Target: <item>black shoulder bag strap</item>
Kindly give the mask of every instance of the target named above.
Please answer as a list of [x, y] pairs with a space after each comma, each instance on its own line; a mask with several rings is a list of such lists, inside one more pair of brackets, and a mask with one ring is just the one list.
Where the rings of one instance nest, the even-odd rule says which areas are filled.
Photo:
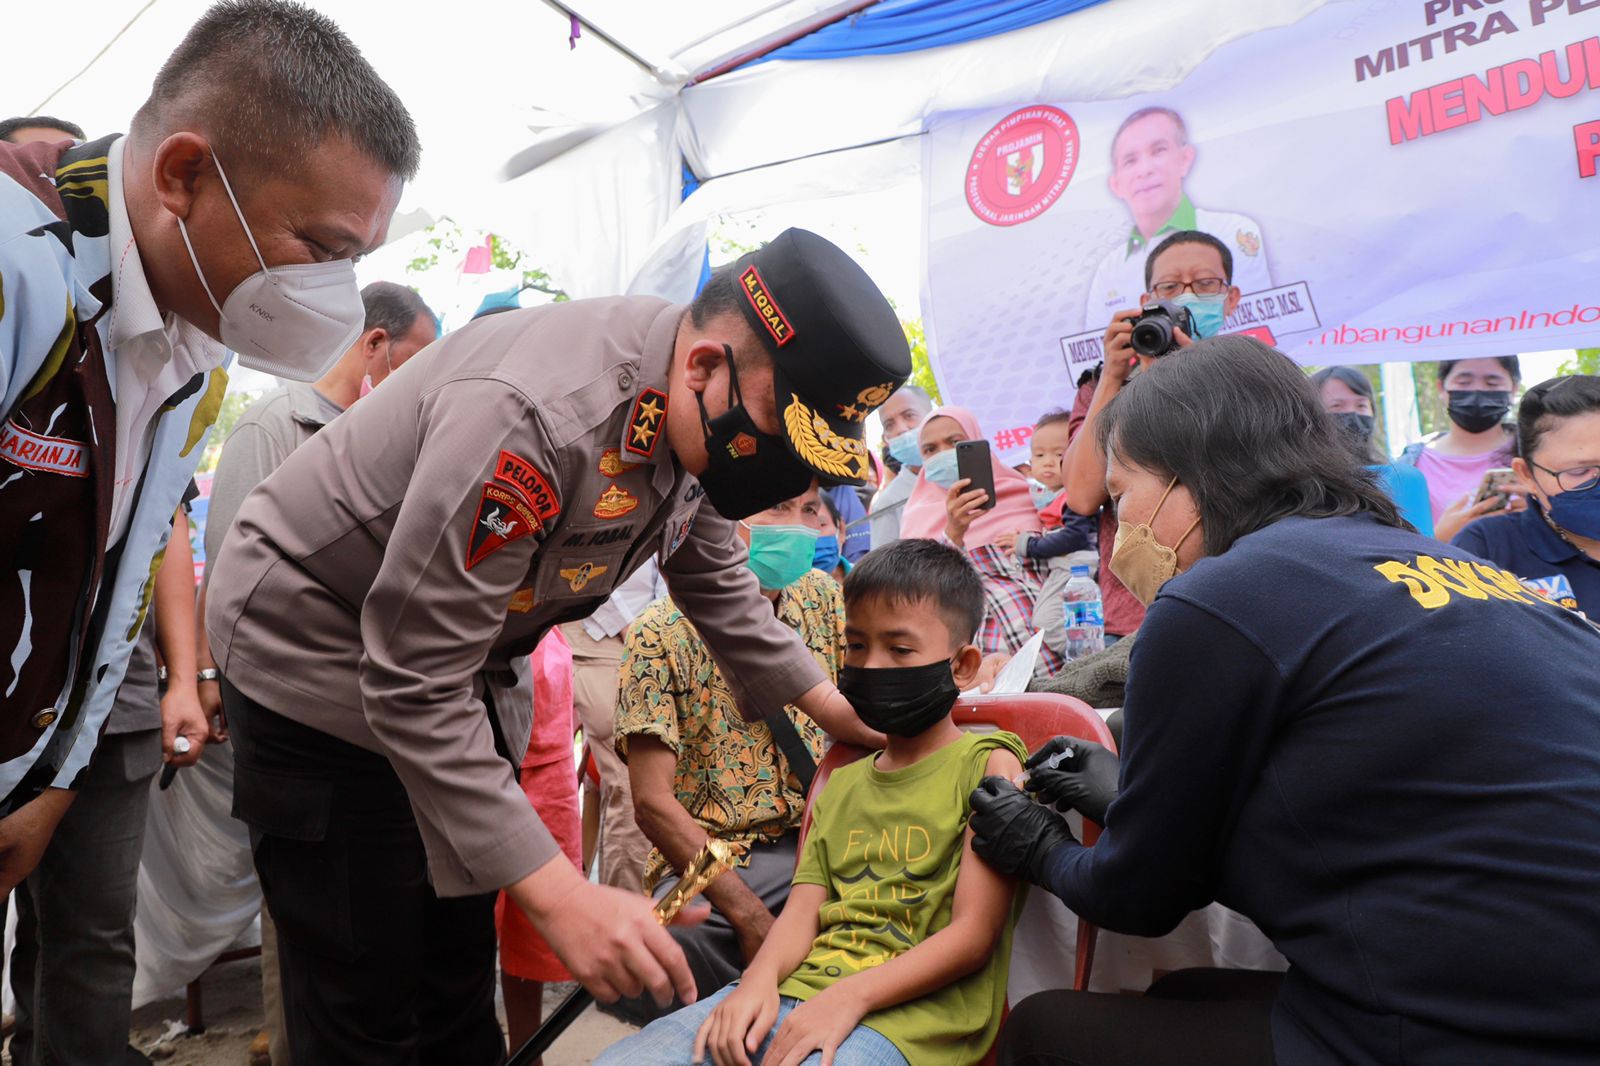
[[794, 723], [786, 711], [781, 710], [774, 715], [763, 720], [768, 726], [790, 770], [799, 781], [802, 794], [808, 796], [817, 771], [817, 765]]

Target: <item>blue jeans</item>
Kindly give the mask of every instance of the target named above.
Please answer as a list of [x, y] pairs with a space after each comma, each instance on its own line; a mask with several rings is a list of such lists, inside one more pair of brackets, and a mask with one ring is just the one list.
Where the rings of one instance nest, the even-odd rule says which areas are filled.
[[[655, 1021], [637, 1033], [611, 1046], [594, 1061], [593, 1066], [691, 1066], [695, 1037], [701, 1025], [721, 1001], [729, 995], [734, 986], [728, 985], [710, 997]], [[887, 1038], [859, 1024], [837, 1050], [833, 1061], [836, 1066], [908, 1066], [907, 1060]], [[786, 1017], [800, 1002], [792, 997], [780, 997], [778, 1014], [771, 1030], [751, 1061], [758, 1066]], [[802, 1066], [820, 1066], [821, 1053], [813, 1053], [804, 1060]], [[706, 1063], [712, 1062], [707, 1052]]]

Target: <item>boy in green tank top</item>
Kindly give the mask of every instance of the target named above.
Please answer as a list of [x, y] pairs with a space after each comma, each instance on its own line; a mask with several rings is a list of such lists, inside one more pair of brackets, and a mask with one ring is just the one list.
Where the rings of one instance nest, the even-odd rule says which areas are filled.
[[982, 620], [983, 594], [978, 576], [961, 552], [929, 540], [903, 540], [872, 552], [845, 578], [846, 656], [839, 685], [867, 726], [887, 734], [887, 748], [835, 772], [816, 801], [789, 900], [740, 982], [652, 1024], [606, 1051], [594, 1066], [670, 1066], [711, 1061], [720, 1066], [971, 1066], [984, 1056], [999, 1033], [1012, 933], [1022, 894], [972, 852], [967, 796], [987, 774], [1016, 778], [1028, 753], [1012, 733], [970, 734], [957, 729], [950, 715], [960, 690], [973, 684], [982, 656], [972, 641]]

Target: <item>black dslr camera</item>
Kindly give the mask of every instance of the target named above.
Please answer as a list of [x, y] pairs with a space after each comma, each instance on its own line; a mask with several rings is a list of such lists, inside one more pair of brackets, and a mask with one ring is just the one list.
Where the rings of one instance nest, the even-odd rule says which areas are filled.
[[1130, 344], [1136, 353], [1149, 357], [1161, 357], [1178, 349], [1174, 329], [1180, 329], [1192, 340], [1197, 338], [1193, 318], [1188, 308], [1179, 306], [1169, 301], [1153, 301], [1143, 305], [1140, 315], [1133, 320]]

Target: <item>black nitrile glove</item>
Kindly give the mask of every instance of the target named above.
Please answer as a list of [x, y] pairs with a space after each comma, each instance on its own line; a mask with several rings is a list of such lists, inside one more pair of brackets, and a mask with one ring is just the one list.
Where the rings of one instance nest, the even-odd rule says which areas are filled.
[[1116, 754], [1096, 742], [1076, 738], [1057, 736], [1028, 758], [1025, 767], [1028, 772], [1025, 787], [1043, 803], [1054, 805], [1062, 813], [1072, 809], [1103, 826], [1107, 809], [1118, 793], [1119, 761]]
[[1001, 873], [1023, 877], [1035, 884], [1045, 885], [1045, 858], [1060, 843], [1076, 840], [1063, 819], [1052, 810], [1037, 803], [1004, 777], [990, 776], [983, 779], [970, 797], [975, 852]]

